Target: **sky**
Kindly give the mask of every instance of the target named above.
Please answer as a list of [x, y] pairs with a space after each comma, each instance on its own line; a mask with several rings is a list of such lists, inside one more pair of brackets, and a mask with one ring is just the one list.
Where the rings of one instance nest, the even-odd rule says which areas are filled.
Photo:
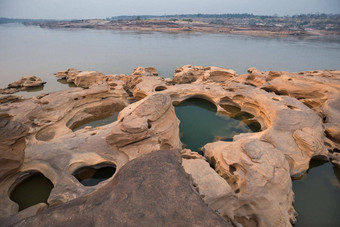
[[0, 17], [17, 18], [44, 19], [74, 19], [103, 18], [122, 15], [152, 15], [209, 13], [219, 14], [226, 13], [251, 13], [257, 15], [272, 15], [276, 14], [280, 16], [310, 13], [327, 13], [340, 14], [340, 0], [0, 0]]

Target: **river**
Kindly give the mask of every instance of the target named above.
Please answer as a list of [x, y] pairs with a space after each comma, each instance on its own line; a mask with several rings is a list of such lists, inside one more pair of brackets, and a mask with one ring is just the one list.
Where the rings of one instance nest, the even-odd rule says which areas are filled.
[[[44, 92], [50, 92], [68, 88], [68, 86], [58, 82], [53, 74], [58, 71], [73, 67], [82, 70], [94, 70], [109, 74], [130, 74], [135, 67], [142, 66], [154, 66], [162, 77], [172, 77], [175, 68], [188, 64], [194, 65], [217, 66], [233, 69], [240, 74], [245, 73], [249, 67], [255, 67], [261, 70], [283, 70], [292, 72], [322, 69], [340, 69], [340, 41], [339, 37], [335, 40], [283, 38], [255, 37], [223, 34], [173, 33], [98, 30], [84, 29], [45, 29], [35, 26], [25, 26], [21, 24], [0, 24], [0, 87], [6, 87], [8, 83], [18, 79], [25, 75], [37, 75], [47, 82], [43, 90], [31, 92], [20, 92], [20, 94], [28, 97]], [[298, 180], [294, 181], [293, 188], [296, 193], [295, 207], [300, 214], [297, 226], [317, 226], [325, 222], [331, 226], [340, 226], [340, 218], [335, 215], [340, 209], [340, 192], [339, 171], [333, 168], [329, 162], [322, 165], [314, 165], [309, 174]]]

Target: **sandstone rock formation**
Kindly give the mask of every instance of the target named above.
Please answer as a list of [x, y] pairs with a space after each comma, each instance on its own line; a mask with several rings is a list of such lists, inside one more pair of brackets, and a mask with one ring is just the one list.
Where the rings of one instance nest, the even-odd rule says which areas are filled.
[[82, 72], [81, 72], [75, 76], [74, 83], [77, 87], [89, 88], [90, 85], [96, 84], [101, 82], [105, 79], [105, 75], [99, 72], [91, 71], [84, 71]]
[[66, 79], [68, 83], [73, 83], [75, 79], [75, 76], [79, 74], [82, 71], [72, 68], [70, 68], [65, 71], [61, 71], [56, 74], [56, 77], [60, 79]]
[[8, 83], [8, 88], [27, 88], [40, 86], [46, 82], [43, 82], [41, 79], [41, 78], [34, 76], [25, 76], [20, 79], [20, 80], [13, 82], [9, 84]]
[[340, 109], [339, 102], [340, 104], [340, 71], [332, 70], [325, 70], [309, 71], [297, 73], [283, 72], [276, 72], [272, 71], [266, 72], [261, 72], [254, 68], [248, 70], [250, 74], [243, 75], [234, 80], [236, 81], [253, 85], [269, 92], [273, 92], [279, 95], [287, 95], [295, 98], [318, 113], [323, 120], [325, 129], [326, 138], [324, 140], [325, 145], [330, 152], [329, 156], [332, 158], [334, 163], [340, 163], [338, 152], [340, 149], [340, 119], [339, 115]]
[[[172, 175], [153, 175], [152, 168], [146, 167], [149, 159], [152, 166], [152, 156], [159, 161], [155, 167], [169, 164], [164, 158], [173, 160], [173, 154], [156, 154], [158, 150], [181, 149], [182, 145], [179, 136], [179, 122], [175, 114], [173, 105], [190, 98], [200, 98], [208, 100], [216, 106], [218, 114], [232, 114], [230, 108], [236, 108], [255, 116], [247, 120], [261, 125], [261, 131], [236, 135], [231, 142], [218, 141], [207, 144], [203, 147], [204, 157], [189, 150], [181, 150], [184, 170], [192, 176], [199, 196], [217, 213], [237, 226], [291, 226], [295, 221], [294, 198], [291, 177], [300, 176], [308, 170], [311, 158], [331, 160], [335, 164], [340, 165], [339, 139], [340, 87], [338, 71], [314, 71], [298, 73], [278, 72], [261, 72], [254, 68], [249, 69], [249, 74], [239, 75], [232, 70], [216, 67], [184, 66], [175, 70], [174, 79], [159, 78], [154, 68], [138, 68], [130, 75], [106, 75], [96, 72], [83, 72], [73, 69], [58, 73], [57, 77], [66, 79], [79, 87], [26, 99], [16, 96], [0, 95], [0, 116], [29, 128], [21, 134], [10, 133], [13, 138], [27, 138], [24, 163], [17, 164], [2, 182], [0, 189], [0, 215], [6, 223], [32, 224], [45, 220], [57, 220], [60, 224], [64, 223], [63, 210], [70, 210], [75, 224], [80, 220], [74, 207], [82, 205], [88, 216], [84, 217], [85, 222], [93, 220], [95, 224], [108, 224], [109, 220], [102, 216], [111, 217], [119, 224], [125, 224], [109, 214], [118, 212], [127, 216], [127, 208], [135, 218], [128, 220], [142, 222], [140, 215], [126, 203], [126, 197], [117, 197], [111, 190], [116, 191], [115, 186], [127, 190], [125, 183], [139, 184], [139, 175], [150, 186], [163, 182], [159, 192], [161, 198], [169, 192], [163, 185], [164, 180], [173, 186], [178, 183], [169, 181]], [[21, 181], [22, 177], [39, 171], [53, 182], [54, 187], [48, 199], [48, 205], [38, 204], [17, 214], [18, 206], [7, 197], [12, 188]], [[94, 187], [83, 187], [71, 174], [80, 167], [96, 165], [102, 163], [108, 163], [115, 166], [120, 173]], [[169, 216], [164, 216], [163, 211], [173, 209], [171, 204], [176, 203], [171, 194], [166, 203], [159, 202], [156, 197], [148, 198], [138, 194], [135, 207], [149, 199], [145, 205], [160, 205], [158, 216], [143, 212], [144, 218], [161, 218], [168, 224]], [[75, 129], [89, 121], [109, 116], [119, 111], [118, 120], [102, 127]], [[141, 168], [133, 169], [130, 161], [153, 151], [155, 156], [146, 155]], [[181, 214], [176, 214], [181, 222], [171, 223], [175, 225], [185, 224], [196, 219], [183, 219]], [[101, 201], [110, 213], [100, 213], [96, 201]], [[125, 181], [122, 177], [131, 170], [135, 176]], [[109, 206], [109, 201], [122, 202], [123, 206]], [[7, 148], [11, 144], [10, 139], [5, 139]], [[131, 193], [139, 193], [137, 189], [131, 188]], [[90, 214], [92, 207], [96, 212]], [[173, 167], [178, 172], [180, 167]]]
[[28, 127], [18, 122], [11, 121], [4, 118], [0, 118], [0, 149], [1, 153], [0, 158], [0, 181], [9, 174], [14, 173], [18, 170], [23, 163], [24, 159], [24, 151], [26, 146], [25, 137], [28, 132]]
[[66, 225], [97, 226], [210, 226], [233, 226], [225, 221], [205, 205], [193, 188], [190, 176], [186, 174], [180, 164], [181, 160], [180, 155], [178, 151], [158, 151], [143, 156], [132, 161], [123, 166], [113, 179], [104, 186], [90, 194], [61, 205], [52, 207], [42, 211], [36, 215], [32, 217], [20, 220], [19, 216], [13, 216], [3, 222], [4, 226], [15, 224], [17, 226], [30, 226], [45, 225], [62, 226]]
[[135, 68], [132, 74], [132, 76], [158, 76], [158, 74], [157, 70], [153, 67], [149, 67], [145, 68], [141, 67], [136, 67], [138, 68]]
[[0, 89], [0, 94], [12, 94], [17, 92], [20, 91], [26, 90], [32, 88], [41, 86], [47, 82], [43, 82], [40, 77], [34, 76], [23, 76], [20, 80], [12, 82], [13, 83], [8, 84], [8, 87], [3, 89]]
[[185, 65], [185, 66], [175, 69], [174, 77], [173, 82], [178, 83], [191, 83], [196, 81], [197, 80], [205, 81], [208, 80], [216, 82], [225, 82], [231, 78], [238, 75], [237, 74], [236, 72], [230, 69], [226, 69], [218, 67], [209, 67], [197, 66]]
[[155, 94], [144, 100], [142, 100], [131, 105], [120, 112], [117, 124], [113, 126], [111, 132], [106, 136], [107, 143], [127, 154], [131, 159], [143, 154], [162, 149], [181, 149], [181, 143], [179, 139], [179, 122], [175, 114], [170, 97], [167, 95], [159, 94]]

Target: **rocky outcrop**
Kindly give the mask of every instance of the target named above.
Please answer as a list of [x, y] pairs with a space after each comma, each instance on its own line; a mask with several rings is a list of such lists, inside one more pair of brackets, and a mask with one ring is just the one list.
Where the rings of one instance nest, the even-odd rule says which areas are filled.
[[[201, 98], [209, 101], [216, 106], [218, 114], [233, 115], [232, 108], [253, 115], [247, 121], [257, 124], [262, 129], [256, 133], [246, 133], [234, 136], [231, 142], [217, 141], [203, 146], [204, 157], [185, 149], [181, 151], [183, 169], [193, 176], [195, 188], [200, 193], [194, 196], [200, 196], [210, 207], [227, 220], [231, 220], [235, 226], [289, 226], [295, 221], [291, 177], [300, 176], [308, 170], [311, 158], [331, 159], [333, 163], [339, 165], [339, 74], [337, 71], [313, 71], [303, 73], [274, 72], [260, 72], [254, 68], [248, 70], [251, 73], [238, 76], [236, 72], [218, 67], [184, 66], [175, 71], [174, 79], [166, 79], [157, 76], [154, 69], [137, 68], [132, 75], [104, 75], [96, 72], [81, 72], [71, 69], [57, 75], [66, 79], [70, 73], [70, 80], [80, 87], [42, 95], [30, 99], [21, 99], [10, 96], [0, 96], [0, 117], [15, 121], [27, 126], [25, 160], [19, 169], [17, 167], [0, 185], [0, 217], [6, 218], [7, 223], [34, 223], [43, 219], [61, 217], [60, 223], [63, 223], [62, 209], [69, 210], [76, 224], [78, 215], [76, 209], [71, 209], [84, 203], [84, 209], [97, 208], [95, 200], [103, 202], [104, 209], [112, 213], [102, 213], [109, 216], [122, 208], [105, 208], [108, 204], [106, 201], [125, 202], [124, 196], [120, 200], [115, 194], [110, 194], [107, 184], [115, 188], [122, 181], [119, 173], [107, 182], [104, 182], [95, 187], [83, 187], [71, 174], [80, 167], [109, 163], [116, 166], [119, 172], [127, 162], [158, 150], [183, 148], [179, 136], [179, 123], [173, 105], [190, 98]], [[19, 182], [22, 177], [37, 170], [50, 179], [54, 186], [48, 201], [50, 207], [42, 211], [48, 205], [38, 205], [19, 212], [19, 216], [7, 219], [10, 215], [15, 215], [19, 207], [7, 197], [12, 187]], [[117, 121], [101, 127], [89, 127], [79, 130], [75, 129], [86, 122], [120, 112]], [[139, 172], [128, 180], [134, 186], [140, 175], [144, 182], [153, 179], [152, 167], [146, 169], [147, 175], [142, 175], [148, 161], [143, 161], [143, 167], [132, 171]], [[145, 193], [137, 204], [145, 202], [147, 198], [147, 204], [163, 204], [158, 201], [158, 197], [148, 198]], [[103, 217], [100, 220], [88, 212], [85, 221], [93, 218], [94, 222], [105, 225], [109, 221]], [[159, 212], [160, 217], [144, 212], [143, 217], [163, 218], [163, 220], [168, 220]], [[164, 179], [175, 186], [176, 182], [170, 182], [168, 175], [155, 177], [162, 182]], [[107, 195], [106, 200], [97, 200], [96, 195]], [[129, 211], [141, 221], [133, 209]], [[159, 159], [159, 165], [168, 165]], [[165, 204], [172, 203], [172, 196]], [[172, 209], [167, 206], [160, 209]]]
[[42, 86], [47, 82], [43, 82], [40, 77], [34, 76], [23, 76], [20, 80], [12, 82], [13, 83], [8, 84], [8, 87], [3, 89], [0, 89], [0, 94], [11, 94], [15, 93], [19, 91], [27, 90], [31, 88]]
[[180, 164], [181, 160], [180, 155], [178, 151], [158, 151], [143, 156], [132, 161], [123, 166], [112, 180], [104, 186], [92, 193], [69, 202], [62, 205], [52, 207], [43, 211], [32, 217], [20, 220], [17, 216], [13, 216], [3, 222], [4, 226], [15, 224], [17, 226], [55, 225], [60, 226], [64, 225], [101, 226], [186, 226], [232, 226], [207, 207], [196, 192], [194, 191], [190, 177], [186, 174]]
[[23, 163], [24, 159], [24, 151], [26, 146], [25, 137], [28, 132], [28, 127], [18, 122], [11, 121], [0, 117], [0, 182], [8, 175], [14, 173], [20, 168]]
[[226, 179], [233, 192], [225, 191], [225, 194], [215, 198], [209, 203], [212, 208], [221, 210], [221, 214], [246, 226], [290, 226], [290, 223], [295, 223], [295, 211], [292, 205], [293, 197], [292, 185], [290, 175], [289, 165], [281, 151], [276, 149], [272, 144], [256, 140], [244, 138], [231, 143], [225, 142], [219, 142], [208, 144], [204, 147], [203, 152], [220, 176]]
[[179, 139], [179, 122], [175, 114], [170, 97], [167, 95], [159, 94], [155, 94], [144, 100], [142, 100], [131, 105], [120, 112], [117, 124], [113, 126], [111, 131], [106, 138], [107, 143], [123, 152], [127, 154], [131, 159], [143, 154], [162, 149], [181, 149], [181, 143]]
[[105, 79], [105, 75], [99, 72], [93, 71], [84, 71], [82, 72], [81, 72], [75, 76], [74, 83], [77, 87], [89, 88], [89, 86], [96, 84], [102, 83]]
[[20, 79], [20, 80], [13, 82], [9, 84], [8, 83], [8, 88], [28, 88], [40, 86], [44, 84], [45, 82], [42, 81], [41, 78], [34, 76], [25, 76]]
[[60, 79], [66, 79], [68, 83], [73, 83], [75, 79], [75, 76], [79, 74], [82, 71], [72, 68], [70, 68], [65, 71], [61, 71], [56, 74], [56, 77]]
[[210, 67], [196, 66], [186, 65], [184, 66], [176, 69], [174, 75], [173, 82], [178, 83], [190, 83], [194, 82], [198, 80], [203, 81], [209, 80], [215, 82], [221, 82], [221, 83], [225, 82], [233, 77], [237, 76], [236, 72], [230, 69], [226, 69], [218, 67]]
[[158, 76], [158, 74], [157, 70], [153, 67], [148, 67], [144, 68], [142, 67], [138, 67], [136, 68], [135, 68], [132, 74], [132, 76]]
[[337, 157], [336, 151], [340, 150], [340, 119], [339, 114], [340, 108], [338, 104], [340, 101], [340, 71], [333, 70], [313, 71], [309, 71], [296, 73], [284, 72], [276, 72], [272, 71], [266, 72], [261, 72], [254, 68], [249, 68], [249, 74], [243, 75], [235, 79], [235, 81], [253, 85], [269, 92], [273, 92], [278, 95], [287, 95], [295, 98], [318, 113], [323, 120], [327, 138], [324, 138], [324, 142], [330, 152], [329, 157], [333, 159], [335, 163], [340, 161]]

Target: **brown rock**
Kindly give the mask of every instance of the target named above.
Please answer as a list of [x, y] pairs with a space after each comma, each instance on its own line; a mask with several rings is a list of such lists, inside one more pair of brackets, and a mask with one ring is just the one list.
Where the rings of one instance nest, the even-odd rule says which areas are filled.
[[221, 82], [225, 82], [234, 77], [238, 75], [237, 74], [236, 72], [230, 69], [226, 69], [218, 67], [210, 67], [196, 66], [186, 65], [184, 66], [176, 69], [175, 72], [173, 82], [178, 83], [190, 83], [194, 82], [198, 80], [205, 81], [209, 80], [215, 82], [219, 83]]
[[94, 84], [102, 83], [105, 78], [105, 75], [99, 72], [93, 71], [83, 71], [76, 75], [74, 80], [74, 84], [78, 87], [88, 88], [90, 86]]
[[158, 76], [158, 74], [157, 70], [153, 67], [149, 67], [145, 68], [141, 67], [137, 67], [137, 69], [136, 67], [131, 75], [134, 76]]
[[70, 68], [65, 71], [61, 71], [56, 74], [56, 77], [60, 79], [66, 79], [68, 83], [73, 82], [74, 82], [75, 76], [81, 72], [82, 71], [72, 68]]
[[1, 180], [8, 175], [13, 173], [18, 170], [23, 163], [25, 154], [24, 151], [26, 146], [25, 137], [28, 132], [28, 127], [18, 122], [12, 121], [5, 119], [0, 118], [0, 180]]
[[268, 143], [256, 140], [241, 139], [232, 143], [226, 142], [217, 142], [205, 145], [203, 149], [205, 155], [218, 173], [227, 180], [234, 193], [226, 193], [208, 204], [214, 209], [219, 209], [221, 214], [246, 226], [291, 226], [290, 222], [295, 222], [295, 212], [292, 205], [293, 199], [292, 185], [291, 180], [288, 162], [286, 162], [283, 154]]
[[186, 174], [180, 164], [181, 160], [180, 155], [178, 151], [158, 151], [136, 159], [123, 166], [111, 181], [96, 191], [90, 194], [61, 205], [55, 206], [42, 211], [35, 216], [24, 219], [14, 216], [3, 221], [4, 226], [15, 224], [17, 226], [34, 226], [41, 225], [45, 226], [49, 225], [58, 226], [73, 226], [77, 225], [86, 226], [108, 226], [112, 225], [117, 226], [233, 226], [225, 221], [209, 208], [201, 199], [197, 193], [193, 190], [191, 178]]
[[144, 100], [142, 100], [131, 105], [119, 113], [118, 124], [114, 125], [110, 134], [106, 137], [107, 143], [127, 154], [131, 159], [137, 157], [141, 154], [150, 152], [161, 149], [178, 149], [182, 147], [179, 138], [179, 122], [176, 116], [169, 95], [155, 94]]
[[41, 79], [41, 78], [34, 76], [25, 76], [21, 78], [21, 80], [16, 81], [9, 84], [8, 87], [9, 88], [27, 88], [40, 86], [47, 82], [43, 82]]

